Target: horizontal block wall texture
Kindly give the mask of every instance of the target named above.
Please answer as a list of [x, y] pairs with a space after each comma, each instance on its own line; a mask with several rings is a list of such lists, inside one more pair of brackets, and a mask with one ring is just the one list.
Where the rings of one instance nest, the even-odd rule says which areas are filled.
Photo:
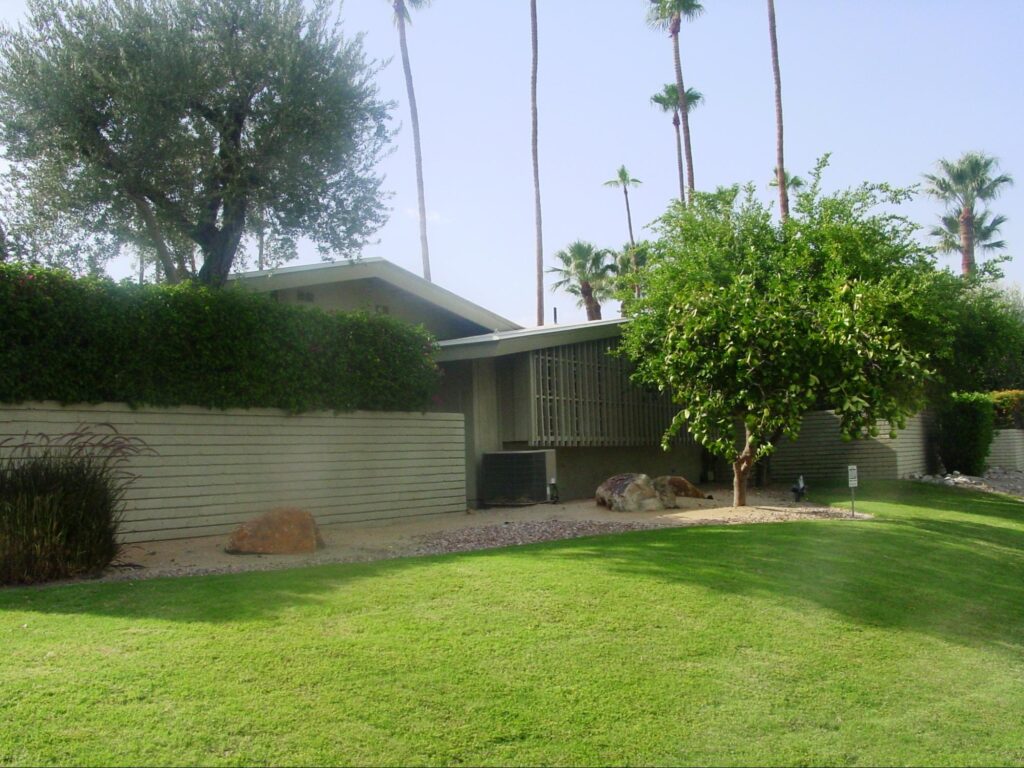
[[357, 523], [466, 511], [464, 427], [462, 414], [440, 413], [319, 412], [294, 415], [271, 409], [215, 411], [194, 407], [132, 409], [119, 403], [65, 407], [49, 402], [0, 406], [0, 440], [40, 434], [56, 436], [77, 430], [82, 425], [110, 424], [124, 435], [141, 438], [156, 454], [134, 457], [126, 467], [138, 477], [128, 488], [122, 539], [127, 542], [182, 538], [226, 533], [245, 520], [279, 506], [295, 506], [310, 511], [320, 524]]
[[927, 470], [929, 416], [924, 413], [908, 418], [906, 428], [891, 439], [888, 433], [888, 424], [879, 422], [879, 437], [842, 441], [839, 429], [839, 418], [829, 411], [815, 411], [805, 415], [797, 441], [782, 439], [771, 459], [771, 472], [774, 483], [793, 483], [801, 473], [808, 480], [846, 482], [848, 465], [857, 465], [859, 479], [896, 479]]
[[999, 467], [1003, 469], [1024, 470], [1024, 430], [1014, 429], [1004, 429], [995, 431], [994, 439], [989, 452], [987, 463], [989, 467]]

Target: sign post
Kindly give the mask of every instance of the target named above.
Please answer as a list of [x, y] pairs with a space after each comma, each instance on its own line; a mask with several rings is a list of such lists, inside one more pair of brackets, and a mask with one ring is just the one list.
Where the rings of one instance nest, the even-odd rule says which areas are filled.
[[858, 486], [858, 471], [856, 465], [848, 465], [848, 484], [851, 491], [851, 517], [855, 517], [855, 490]]

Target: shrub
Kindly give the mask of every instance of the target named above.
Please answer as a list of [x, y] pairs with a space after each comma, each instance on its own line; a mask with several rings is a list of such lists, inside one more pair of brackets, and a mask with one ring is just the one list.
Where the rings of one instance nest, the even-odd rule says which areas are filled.
[[1024, 429], [1024, 390], [1005, 390], [991, 393], [995, 415], [995, 428], [1009, 428]]
[[32, 583], [102, 571], [119, 552], [118, 531], [123, 512], [123, 495], [131, 476], [122, 467], [129, 457], [147, 450], [140, 439], [123, 437], [110, 426], [110, 433], [83, 430], [53, 439], [41, 435], [37, 443], [27, 442], [12, 446], [6, 441], [0, 445], [6, 455], [0, 462], [0, 584]]
[[981, 393], [954, 393], [939, 410], [939, 450], [942, 461], [947, 471], [958, 471], [964, 474], [980, 475], [985, 471], [986, 460], [993, 437], [994, 421], [994, 410], [991, 396]]
[[428, 332], [387, 316], [358, 313], [330, 314], [316, 308], [276, 303], [271, 297], [237, 288], [211, 289], [191, 284], [138, 286], [113, 284], [110, 280], [72, 278], [67, 273], [14, 264], [0, 266], [0, 402], [55, 400], [64, 403], [109, 401], [163, 406], [190, 405], [218, 408], [276, 407], [295, 412], [310, 410], [422, 410], [436, 391], [440, 375], [432, 358], [434, 343]]

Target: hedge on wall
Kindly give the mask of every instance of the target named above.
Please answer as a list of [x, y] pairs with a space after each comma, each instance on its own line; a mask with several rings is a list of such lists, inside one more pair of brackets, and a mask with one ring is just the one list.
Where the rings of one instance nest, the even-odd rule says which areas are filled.
[[113, 401], [139, 405], [193, 405], [216, 408], [276, 407], [295, 412], [310, 410], [422, 410], [436, 391], [440, 373], [432, 358], [435, 343], [427, 332], [386, 316], [358, 313], [330, 314], [315, 308], [281, 304], [266, 296], [232, 288], [211, 289], [189, 284], [173, 286], [130, 286], [97, 279], [76, 279], [65, 273], [15, 264], [0, 264], [0, 402], [55, 400], [65, 403]]
[[983, 393], [953, 393], [945, 404], [939, 408], [939, 448], [940, 456], [947, 472], [958, 471], [964, 474], [979, 476], [984, 473], [988, 454], [994, 435], [994, 410], [991, 396]]
[[1009, 428], [1024, 429], [1024, 390], [1004, 390], [991, 393], [995, 414], [995, 428]]

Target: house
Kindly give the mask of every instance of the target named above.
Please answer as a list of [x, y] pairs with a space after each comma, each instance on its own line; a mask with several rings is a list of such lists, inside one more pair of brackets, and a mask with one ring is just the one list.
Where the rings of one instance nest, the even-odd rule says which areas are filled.
[[413, 323], [421, 323], [439, 339], [438, 363], [445, 373], [435, 410], [463, 413], [465, 421], [467, 503], [475, 507], [482, 503], [484, 455], [498, 451], [553, 450], [560, 496], [564, 499], [591, 497], [602, 480], [619, 472], [638, 471], [653, 475], [673, 472], [696, 478], [700, 471], [700, 447], [684, 435], [667, 453], [660, 448], [661, 436], [678, 409], [664, 396], [647, 392], [630, 382], [628, 362], [613, 353], [624, 321], [618, 319], [526, 329], [381, 258], [243, 273], [232, 278], [247, 289], [271, 293], [278, 301], [310, 304], [328, 310], [361, 310], [382, 312]]

